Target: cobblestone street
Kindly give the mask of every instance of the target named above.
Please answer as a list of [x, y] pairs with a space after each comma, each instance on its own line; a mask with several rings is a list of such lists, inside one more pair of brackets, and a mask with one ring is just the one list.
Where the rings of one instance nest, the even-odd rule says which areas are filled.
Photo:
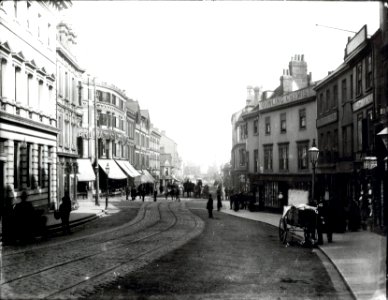
[[3, 255], [2, 278], [2, 299], [39, 298], [77, 298], [91, 291], [97, 286], [108, 283], [125, 273], [136, 269], [178, 247], [200, 233], [203, 228], [203, 222], [187, 210], [184, 204], [168, 202], [156, 203], [146, 202], [140, 209], [138, 215], [131, 221], [120, 226], [85, 236], [67, 240], [61, 243], [50, 243], [41, 246], [27, 247], [23, 249], [4, 249]]

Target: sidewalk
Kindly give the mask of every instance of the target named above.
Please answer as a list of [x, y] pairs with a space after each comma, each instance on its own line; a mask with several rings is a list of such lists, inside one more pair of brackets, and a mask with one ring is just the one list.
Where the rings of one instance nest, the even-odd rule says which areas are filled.
[[[349, 287], [356, 299], [385, 299], [386, 287], [385, 289], [386, 259], [386, 237], [367, 231], [361, 231], [357, 232], [347, 232], [343, 234], [333, 234], [333, 243], [328, 244], [324, 234], [324, 244], [318, 247], [329, 259], [334, 265], [341, 275]], [[247, 210], [240, 210], [237, 212], [229, 209], [230, 206], [229, 201], [223, 201], [223, 208], [221, 212], [236, 216], [258, 221], [278, 227], [280, 214], [261, 212], [251, 212]]]

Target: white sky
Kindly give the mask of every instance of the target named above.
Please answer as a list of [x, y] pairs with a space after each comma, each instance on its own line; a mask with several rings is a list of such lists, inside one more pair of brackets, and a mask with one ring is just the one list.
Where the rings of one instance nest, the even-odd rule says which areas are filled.
[[74, 1], [68, 17], [78, 36], [78, 60], [88, 73], [124, 89], [130, 98], [138, 100], [142, 109], [149, 109], [152, 123], [177, 142], [179, 154], [185, 162], [192, 162], [200, 165], [204, 171], [208, 165], [221, 164], [229, 161], [232, 141], [231, 115], [245, 105], [247, 85], [262, 86], [264, 90], [274, 90], [278, 85], [282, 70], [286, 68], [292, 55], [304, 53], [308, 66], [308, 72], [312, 72], [313, 80], [319, 80], [342, 63], [347, 39], [352, 33], [315, 26], [319, 24], [354, 31], [358, 31], [364, 24], [368, 24], [368, 34], [373, 34], [379, 27], [379, 2], [323, 2], [207, 1], [203, 2], [189, 1]]

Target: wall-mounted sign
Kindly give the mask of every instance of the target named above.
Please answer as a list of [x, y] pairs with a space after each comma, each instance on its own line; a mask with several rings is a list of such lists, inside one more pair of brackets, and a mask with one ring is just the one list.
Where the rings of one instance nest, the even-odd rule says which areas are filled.
[[338, 120], [338, 112], [336, 111], [326, 116], [319, 119], [317, 119], [316, 124], [317, 127], [321, 127], [327, 124], [329, 124]]
[[272, 98], [260, 102], [259, 106], [259, 110], [262, 110], [281, 105], [297, 101], [303, 99], [315, 96], [316, 94], [312, 87], [308, 87], [308, 88], [303, 89], [293, 92], [289, 93], [289, 94]]
[[369, 94], [363, 98], [362, 98], [354, 103], [353, 104], [353, 111], [356, 111], [372, 103], [373, 101], [373, 93], [371, 93]]
[[367, 28], [365, 24], [356, 35], [351, 39], [349, 41], [347, 44], [346, 49], [346, 57], [367, 39]]

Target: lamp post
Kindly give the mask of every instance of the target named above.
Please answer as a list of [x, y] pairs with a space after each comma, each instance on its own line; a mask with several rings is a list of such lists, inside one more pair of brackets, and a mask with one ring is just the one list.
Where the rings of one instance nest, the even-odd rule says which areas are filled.
[[109, 164], [108, 162], [105, 168], [106, 173], [107, 177], [106, 184], [106, 193], [105, 210], [109, 209], [108, 208], [108, 204], [109, 188], [109, 173], [110, 169]]
[[[388, 234], [387, 223], [388, 219], [387, 215], [387, 211], [385, 208], [385, 215], [384, 215], [386, 231], [386, 297], [388, 300]], [[386, 149], [388, 150], [388, 127], [386, 127], [377, 134], [382, 140]], [[384, 172], [387, 172], [387, 157], [385, 157], [384, 162]], [[384, 202], [387, 198], [386, 194], [384, 198]], [[387, 203], [384, 203], [386, 208], [387, 207]], [[384, 190], [384, 194], [388, 192]]]
[[309, 157], [310, 161], [312, 164], [312, 192], [311, 203], [314, 201], [315, 197], [315, 173], [316, 165], [318, 160], [319, 154], [319, 150], [316, 146], [315, 141], [315, 139], [313, 139], [313, 143], [312, 147], [308, 149]]
[[95, 205], [97, 206], [101, 205], [99, 203], [99, 173], [98, 154], [98, 145], [97, 126], [97, 120], [98, 116], [97, 111], [97, 97], [96, 82], [96, 78], [93, 79], [94, 95], [94, 134], [95, 140], [94, 138], [95, 154], [95, 166], [96, 186], [96, 192]]

